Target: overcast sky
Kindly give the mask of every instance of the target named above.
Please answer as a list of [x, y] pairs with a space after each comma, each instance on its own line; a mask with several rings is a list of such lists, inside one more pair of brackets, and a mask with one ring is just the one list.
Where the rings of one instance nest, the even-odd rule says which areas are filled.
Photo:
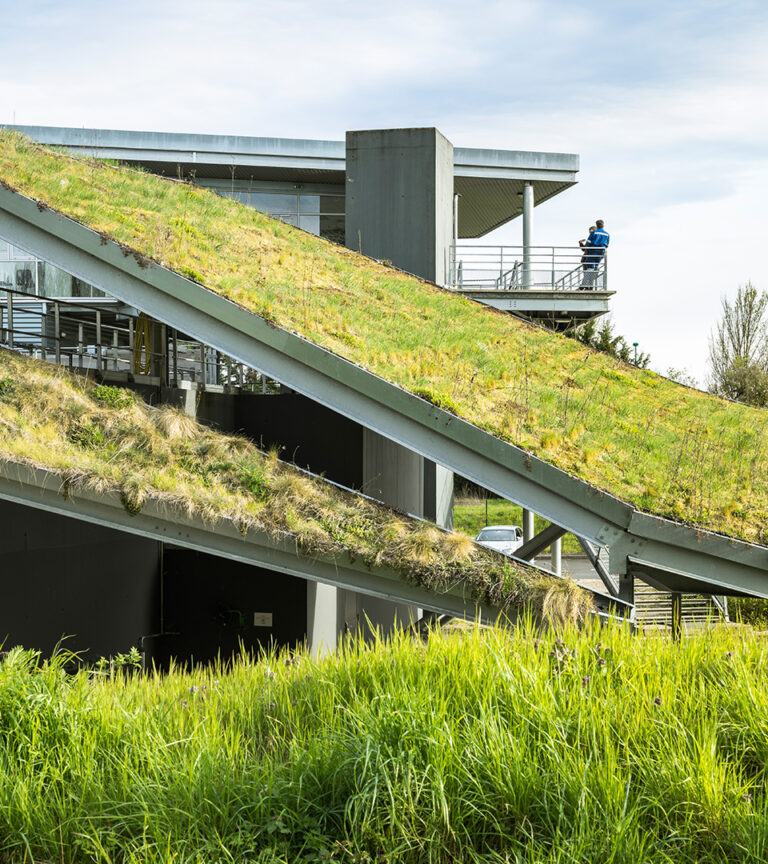
[[[762, 0], [578, 3], [556, 0], [352, 2], [136, 0], [130, 4], [84, 0], [0, 0], [4, 29], [0, 71], [0, 122], [264, 136], [342, 138], [346, 129], [436, 126], [456, 145], [580, 153], [579, 185], [535, 209], [535, 244], [574, 244], [596, 218], [604, 218], [611, 234], [610, 281], [618, 330], [651, 354], [653, 368], [684, 367], [702, 382], [706, 374], [707, 337], [718, 317], [721, 298], [749, 280], [768, 291], [765, 202], [768, 191], [768, 4]], [[520, 243], [519, 219], [486, 239]]]

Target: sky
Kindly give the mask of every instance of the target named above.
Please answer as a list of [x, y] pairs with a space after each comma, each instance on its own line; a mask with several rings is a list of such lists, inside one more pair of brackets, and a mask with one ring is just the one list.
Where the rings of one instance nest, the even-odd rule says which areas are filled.
[[[342, 139], [346, 130], [435, 125], [457, 146], [579, 153], [581, 161], [578, 185], [535, 209], [534, 244], [573, 245], [599, 217], [611, 234], [609, 277], [617, 332], [650, 353], [654, 370], [683, 369], [704, 384], [709, 334], [719, 318], [722, 300], [747, 282], [768, 291], [765, 204], [768, 187], [768, 4], [762, 0], [578, 3], [561, 0], [339, 2], [335, 0], [217, 0], [135, 0], [131, 4], [85, 0], [0, 0], [5, 33], [0, 61], [0, 122], [163, 131]], [[521, 222], [516, 219], [482, 241], [520, 244]]]

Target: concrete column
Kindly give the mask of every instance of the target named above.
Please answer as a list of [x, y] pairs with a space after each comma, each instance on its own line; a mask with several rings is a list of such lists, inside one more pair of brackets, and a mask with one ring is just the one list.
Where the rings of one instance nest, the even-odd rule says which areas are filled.
[[453, 529], [454, 477], [453, 472], [427, 459], [422, 459], [423, 485], [423, 517], [432, 521], [444, 528]]
[[523, 288], [532, 288], [533, 280], [531, 255], [534, 201], [534, 188], [532, 182], [528, 181], [524, 184], [523, 197]]
[[550, 548], [551, 564], [551, 569], [556, 575], [561, 576], [562, 574], [562, 539], [560, 538], [552, 543]]
[[[533, 538], [535, 532], [534, 523], [534, 515], [533, 511], [523, 508], [522, 513], [522, 519], [523, 537], [524, 543], [526, 543]], [[534, 559], [530, 559], [532, 563]]]
[[522, 519], [523, 537], [525, 544], [534, 537], [534, 512], [524, 508], [522, 511]]
[[[404, 512], [432, 520], [444, 527], [451, 527], [453, 516], [453, 473], [406, 448], [369, 430], [363, 430], [363, 492]], [[341, 590], [345, 621], [348, 630], [356, 631], [364, 638], [372, 638], [374, 631], [386, 637], [396, 628], [406, 626], [420, 618], [423, 612], [420, 608]]]
[[345, 620], [344, 611], [340, 606], [344, 600], [343, 596], [345, 592], [341, 592], [333, 586], [311, 581], [307, 583], [307, 646], [313, 657], [321, 657], [335, 651], [339, 637], [344, 631]]
[[453, 235], [453, 146], [436, 128], [418, 128], [346, 132], [346, 245], [371, 257], [388, 260], [401, 269], [443, 285], [448, 281], [447, 267]]

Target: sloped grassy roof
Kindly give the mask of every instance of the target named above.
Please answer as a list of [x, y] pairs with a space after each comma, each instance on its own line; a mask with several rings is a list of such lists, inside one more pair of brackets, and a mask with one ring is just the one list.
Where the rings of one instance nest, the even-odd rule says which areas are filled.
[[256, 529], [274, 536], [288, 534], [296, 538], [297, 554], [337, 558], [355, 556], [371, 566], [387, 565], [422, 587], [444, 590], [463, 581], [475, 599], [510, 610], [530, 605], [535, 616], [542, 614], [555, 619], [582, 619], [589, 604], [588, 595], [571, 581], [555, 579], [477, 545], [465, 535], [446, 532], [305, 473], [256, 448], [247, 438], [215, 432], [172, 407], [149, 407], [129, 390], [100, 385], [55, 366], [1, 349], [0, 354], [0, 461], [43, 467], [61, 475], [63, 491], [86, 487], [102, 492], [118, 491], [128, 512], [137, 513], [149, 498], [164, 502], [170, 509], [201, 517], [210, 523], [231, 519], [243, 533]]
[[644, 510], [755, 542], [768, 542], [763, 532], [768, 512], [768, 414], [692, 390], [642, 370], [401, 273], [200, 188], [92, 160], [81, 160], [34, 144], [17, 133], [0, 130], [0, 181], [220, 293], [254, 312], [451, 411], [492, 434], [510, 442]]

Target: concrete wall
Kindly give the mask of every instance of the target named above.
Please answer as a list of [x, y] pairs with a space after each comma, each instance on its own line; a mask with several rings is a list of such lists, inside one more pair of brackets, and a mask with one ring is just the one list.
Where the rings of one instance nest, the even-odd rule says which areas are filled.
[[0, 545], [0, 578], [2, 582], [2, 603], [0, 607], [0, 639], [5, 649], [17, 644], [50, 655], [59, 639], [65, 636], [64, 647], [80, 653], [84, 660], [92, 662], [103, 656], [127, 651], [138, 644], [143, 635], [156, 632], [160, 626], [160, 543], [17, 504], [0, 501], [0, 519], [2, 538]]
[[220, 657], [226, 659], [238, 655], [241, 650], [256, 652], [271, 645], [292, 646], [303, 644], [307, 631], [305, 615], [307, 588], [306, 580], [191, 550], [166, 545], [164, 551], [162, 595], [162, 636], [144, 642], [150, 658], [164, 666], [171, 656], [179, 662], [209, 663]]
[[434, 128], [347, 132], [346, 138], [346, 246], [375, 258], [389, 260], [400, 268], [442, 285], [446, 280], [447, 251], [452, 240], [453, 224], [453, 145]]

